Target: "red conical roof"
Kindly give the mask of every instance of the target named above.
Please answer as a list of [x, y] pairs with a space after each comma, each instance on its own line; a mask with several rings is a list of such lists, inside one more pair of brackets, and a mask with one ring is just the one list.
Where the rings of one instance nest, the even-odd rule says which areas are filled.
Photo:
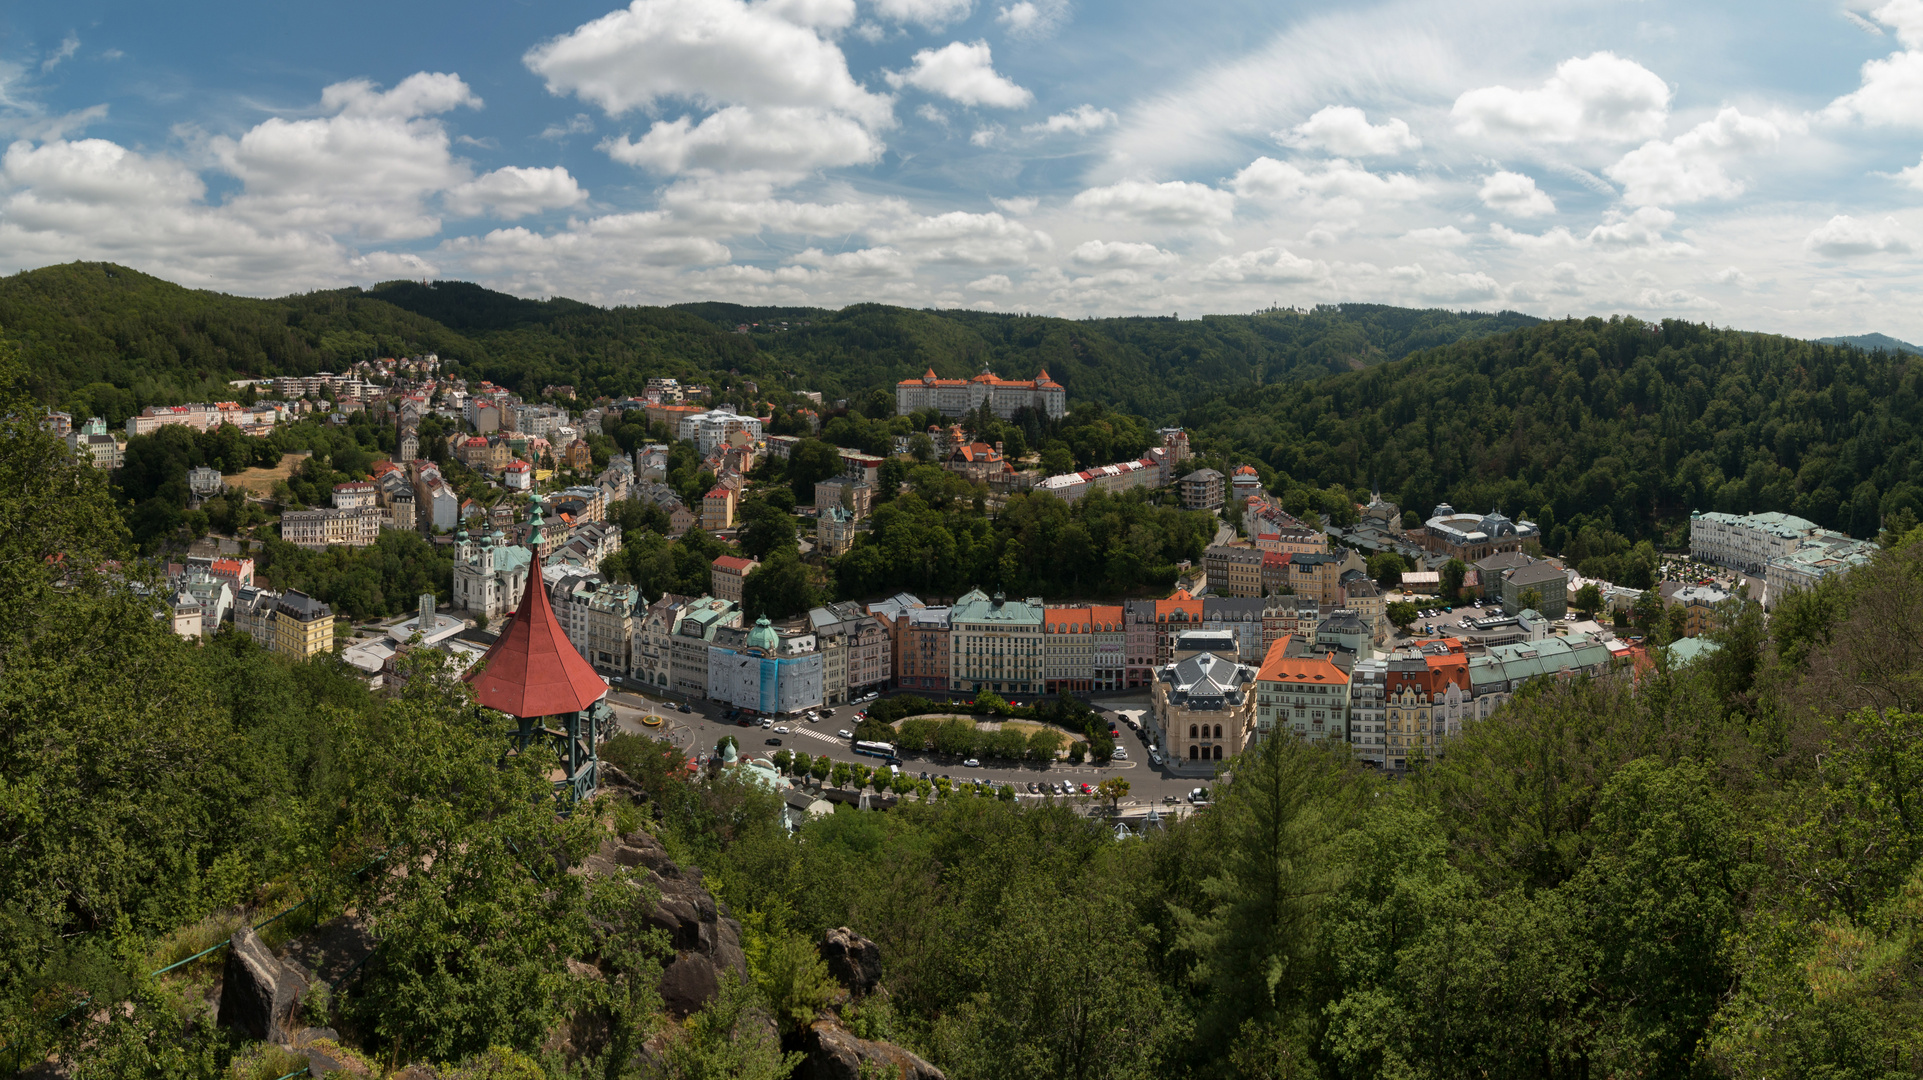
[[606, 684], [568, 640], [556, 621], [547, 597], [538, 558], [530, 564], [526, 593], [508, 626], [486, 654], [478, 671], [467, 676], [481, 705], [521, 718], [566, 714], [583, 710], [606, 694]]

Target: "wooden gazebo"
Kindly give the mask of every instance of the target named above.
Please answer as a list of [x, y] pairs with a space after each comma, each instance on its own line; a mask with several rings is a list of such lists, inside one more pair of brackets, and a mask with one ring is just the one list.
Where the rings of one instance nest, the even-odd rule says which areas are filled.
[[[467, 679], [473, 687], [478, 704], [515, 718], [519, 725], [509, 734], [516, 753], [541, 739], [555, 750], [558, 766], [550, 775], [558, 793], [577, 801], [593, 796], [597, 785], [599, 737], [613, 725], [613, 710], [604, 700], [608, 686], [571, 644], [551, 609], [538, 555], [531, 562], [524, 596], [505, 629]], [[538, 501], [533, 504], [528, 546], [537, 553], [541, 542], [541, 512]]]

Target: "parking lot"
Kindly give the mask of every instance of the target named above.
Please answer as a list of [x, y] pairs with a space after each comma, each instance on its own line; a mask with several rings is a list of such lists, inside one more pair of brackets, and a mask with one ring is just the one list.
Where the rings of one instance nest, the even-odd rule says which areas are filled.
[[[724, 735], [734, 735], [745, 757], [769, 756], [781, 749], [828, 756], [833, 761], [875, 766], [879, 759], [854, 753], [851, 740], [837, 733], [855, 730], [858, 705], [832, 707], [832, 714], [812, 721], [789, 720], [763, 728], [757, 719], [749, 728], [725, 719], [726, 708], [712, 702], [683, 702], [669, 698], [657, 698], [613, 688], [609, 697], [622, 730], [671, 740], [686, 753], [707, 755]], [[1211, 784], [1211, 779], [1176, 776], [1149, 763], [1148, 749], [1139, 730], [1131, 729], [1124, 718], [1140, 721], [1147, 710], [1146, 702], [1104, 702], [1098, 709], [1118, 730], [1117, 744], [1128, 756], [1099, 766], [1091, 760], [1077, 766], [1063, 760], [1050, 765], [989, 761], [970, 767], [962, 759], [933, 752], [903, 752], [901, 768], [913, 776], [947, 776], [951, 781], [1013, 784], [1021, 798], [1042, 798], [1041, 791], [1030, 791], [1030, 785], [1052, 788], [1063, 784], [1094, 786], [1113, 776], [1128, 780], [1131, 789], [1122, 806], [1169, 806], [1170, 798], [1183, 805], [1190, 790]], [[658, 728], [640, 723], [645, 715], [659, 715], [666, 721]]]

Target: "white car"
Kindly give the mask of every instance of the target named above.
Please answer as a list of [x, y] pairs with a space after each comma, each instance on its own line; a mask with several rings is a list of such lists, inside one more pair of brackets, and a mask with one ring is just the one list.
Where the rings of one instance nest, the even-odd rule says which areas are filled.
[[854, 739], [854, 733], [846, 729], [842, 729], [837, 731], [837, 735], [841, 738], [846, 739]]
[[760, 722], [760, 726], [767, 728], [772, 726], [773, 722], [771, 718], [763, 717]]
[[1111, 755], [1113, 759], [1127, 760], [1128, 756], [1125, 748], [1117, 746]]
[[962, 763], [964, 767], [973, 768], [980, 767], [980, 763], [978, 759], [973, 758], [969, 758]]
[[785, 734], [789, 733], [789, 728], [785, 725], [777, 725], [773, 727], [773, 732], [777, 734]]

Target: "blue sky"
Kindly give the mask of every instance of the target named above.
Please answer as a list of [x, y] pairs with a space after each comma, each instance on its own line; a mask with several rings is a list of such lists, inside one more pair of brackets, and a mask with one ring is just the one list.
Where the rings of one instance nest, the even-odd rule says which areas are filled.
[[1923, 341], [1923, 312], [1915, 303], [1923, 218], [1923, 0], [1833, 4], [1076, 2], [1072, 0], [638, 0], [623, 8], [601, 3], [142, 5], [83, 1], [0, 12], [0, 272], [78, 259], [110, 259], [193, 285], [261, 295], [402, 277], [466, 278], [517, 293], [635, 304], [705, 299], [834, 305], [866, 300], [1079, 314], [1229, 312], [1343, 300], [1582, 314], [1636, 313], [1811, 335], [1877, 330]]

